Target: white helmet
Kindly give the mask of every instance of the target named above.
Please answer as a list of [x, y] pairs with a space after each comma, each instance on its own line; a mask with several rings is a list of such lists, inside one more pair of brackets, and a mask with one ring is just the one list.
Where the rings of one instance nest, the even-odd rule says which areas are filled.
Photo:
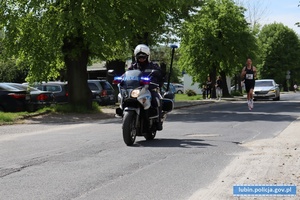
[[147, 45], [143, 44], [140, 44], [136, 46], [134, 52], [135, 59], [137, 60], [137, 56], [141, 54], [143, 54], [147, 56], [149, 62], [150, 60], [150, 49]]

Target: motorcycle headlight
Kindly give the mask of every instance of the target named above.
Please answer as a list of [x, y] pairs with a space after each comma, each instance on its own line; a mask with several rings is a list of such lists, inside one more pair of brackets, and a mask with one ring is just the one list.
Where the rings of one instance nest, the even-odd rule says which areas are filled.
[[137, 98], [139, 96], [140, 92], [140, 90], [138, 89], [134, 89], [131, 93], [131, 97], [133, 98]]

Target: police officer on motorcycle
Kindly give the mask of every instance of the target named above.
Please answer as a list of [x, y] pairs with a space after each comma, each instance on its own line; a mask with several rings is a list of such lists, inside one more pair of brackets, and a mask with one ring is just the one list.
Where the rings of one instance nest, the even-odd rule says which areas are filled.
[[[150, 61], [150, 49], [147, 45], [141, 44], [140, 44], [136, 46], [134, 51], [135, 61], [128, 69], [129, 70], [138, 69], [144, 72], [155, 70], [155, 74], [154, 72], [151, 77], [151, 82], [153, 82], [159, 86], [161, 88], [163, 84], [163, 79], [161, 69], [158, 65]], [[149, 89], [151, 93], [152, 98], [151, 103], [151, 105], [154, 110], [158, 110], [159, 120], [158, 124], [157, 125], [157, 130], [162, 130], [162, 121], [161, 116], [162, 116], [160, 95], [159, 95], [157, 91], [153, 90], [153, 89], [157, 87], [150, 86]]]

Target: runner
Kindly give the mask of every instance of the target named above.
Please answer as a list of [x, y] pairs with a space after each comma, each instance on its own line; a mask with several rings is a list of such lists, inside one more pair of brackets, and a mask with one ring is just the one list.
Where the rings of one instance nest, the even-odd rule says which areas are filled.
[[249, 110], [253, 109], [254, 105], [253, 104], [253, 90], [255, 85], [256, 71], [256, 66], [255, 68], [252, 64], [252, 61], [249, 57], [246, 62], [246, 65], [243, 69], [241, 73], [241, 78], [245, 80], [245, 86], [247, 94], [247, 101]]
[[217, 79], [216, 84], [215, 88], [216, 86], [216, 92], [217, 100], [219, 100], [220, 101], [222, 97], [222, 88], [223, 84], [221, 76], [220, 75]]

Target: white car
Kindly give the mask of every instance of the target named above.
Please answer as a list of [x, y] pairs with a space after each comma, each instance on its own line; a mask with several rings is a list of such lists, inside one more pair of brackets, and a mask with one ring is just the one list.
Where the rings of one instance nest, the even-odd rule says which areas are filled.
[[183, 94], [184, 92], [184, 86], [182, 84], [174, 83], [173, 84], [176, 90], [176, 94], [177, 93]]
[[260, 79], [262, 80], [257, 80], [255, 81], [255, 85], [253, 93], [253, 96], [255, 100], [260, 99], [267, 99], [280, 100], [280, 89], [278, 84], [272, 79]]

